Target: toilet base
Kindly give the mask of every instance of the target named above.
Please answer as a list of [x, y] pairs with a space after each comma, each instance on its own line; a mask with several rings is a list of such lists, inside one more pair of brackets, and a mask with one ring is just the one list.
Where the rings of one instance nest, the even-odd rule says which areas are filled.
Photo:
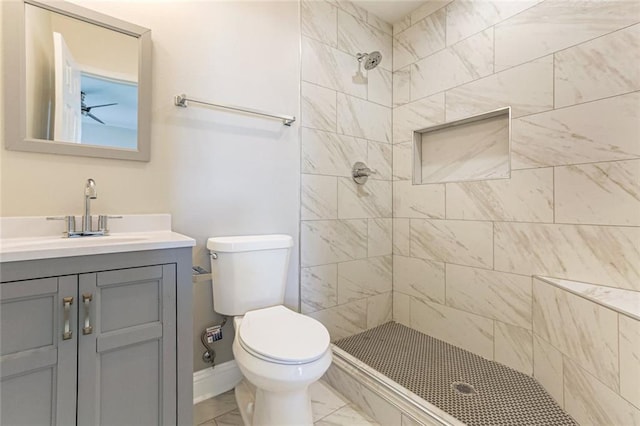
[[291, 392], [268, 392], [260, 389], [256, 389], [244, 379], [235, 389], [236, 401], [245, 426], [313, 426], [313, 417], [310, 396], [307, 387]]

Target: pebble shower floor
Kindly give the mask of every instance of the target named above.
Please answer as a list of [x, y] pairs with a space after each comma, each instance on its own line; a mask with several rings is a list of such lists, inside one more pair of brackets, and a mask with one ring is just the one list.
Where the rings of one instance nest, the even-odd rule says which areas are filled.
[[553, 399], [535, 379], [512, 369], [394, 322], [390, 322], [336, 342], [337, 346], [424, 399], [470, 426], [526, 425], [555, 426], [577, 424]]

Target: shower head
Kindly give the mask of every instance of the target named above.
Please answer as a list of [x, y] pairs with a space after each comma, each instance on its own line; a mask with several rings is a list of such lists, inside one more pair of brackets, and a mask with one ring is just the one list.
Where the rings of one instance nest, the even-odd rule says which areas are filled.
[[364, 59], [364, 66], [365, 70], [370, 70], [375, 68], [382, 60], [382, 56], [379, 51], [374, 51], [369, 53], [358, 53], [356, 56], [359, 62], [362, 62]]

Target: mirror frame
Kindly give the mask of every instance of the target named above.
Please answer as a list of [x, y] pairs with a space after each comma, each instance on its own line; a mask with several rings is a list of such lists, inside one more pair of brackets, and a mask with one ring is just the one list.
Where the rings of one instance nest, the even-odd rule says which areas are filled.
[[[2, 25], [3, 29], [4, 105], [5, 149], [10, 150], [128, 160], [143, 161], [150, 161], [151, 111], [151, 31], [146, 28], [64, 1], [37, 0], [24, 0], [20, 1], [2, 1], [3, 13]], [[25, 5], [31, 5], [108, 29], [138, 38], [138, 142], [136, 150], [99, 146], [30, 138], [26, 137], [26, 63], [25, 40]]]

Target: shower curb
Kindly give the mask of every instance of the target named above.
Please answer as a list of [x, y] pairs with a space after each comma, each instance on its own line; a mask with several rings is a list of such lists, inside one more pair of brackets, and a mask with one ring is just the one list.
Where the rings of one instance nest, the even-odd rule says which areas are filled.
[[338, 347], [332, 343], [333, 361], [331, 366], [324, 377], [325, 381], [348, 398], [362, 410], [372, 417], [383, 426], [387, 426], [383, 420], [369, 407], [365, 406], [352, 398], [347, 382], [351, 382], [352, 387], [362, 387], [382, 399], [394, 409], [400, 412], [403, 417], [407, 417], [412, 421], [425, 426], [465, 426], [465, 424], [417, 395], [409, 391], [390, 379], [382, 375], [369, 366]]

